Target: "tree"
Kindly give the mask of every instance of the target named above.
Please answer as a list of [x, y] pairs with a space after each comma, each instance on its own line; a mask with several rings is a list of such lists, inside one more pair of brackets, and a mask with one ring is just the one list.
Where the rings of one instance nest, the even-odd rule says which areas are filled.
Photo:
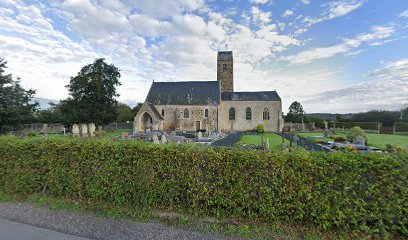
[[137, 114], [140, 110], [143, 105], [143, 103], [138, 103], [132, 110], [132, 111], [135, 117]]
[[384, 126], [392, 126], [396, 120], [397, 121], [399, 119], [400, 115], [398, 112], [394, 112], [382, 110], [373, 110], [366, 112], [362, 113], [358, 113], [353, 116], [353, 121], [358, 122], [379, 122], [383, 123]]
[[96, 124], [107, 124], [116, 120], [117, 116], [117, 103], [116, 99], [119, 95], [116, 91], [116, 87], [121, 85], [119, 81], [121, 75], [118, 69], [114, 65], [105, 63], [103, 58], [94, 60], [94, 63], [84, 66], [80, 71], [77, 76], [71, 78], [70, 82], [67, 86], [70, 96], [66, 99], [61, 101], [60, 106], [62, 113], [67, 124], [80, 123], [88, 123], [93, 122]]
[[11, 128], [23, 123], [31, 121], [34, 112], [38, 104], [37, 102], [32, 102], [32, 99], [35, 93], [35, 90], [25, 90], [20, 84], [20, 79], [14, 80], [11, 74], [4, 74], [7, 62], [4, 61], [4, 59], [0, 58], [0, 131], [3, 131], [10, 127]]
[[285, 120], [287, 122], [299, 123], [302, 121], [302, 117], [303, 119], [305, 113], [302, 106], [299, 102], [295, 101], [290, 105], [288, 114], [286, 115]]
[[132, 110], [127, 104], [123, 103], [119, 103], [117, 107], [117, 112], [118, 116], [116, 120], [116, 122], [120, 122], [120, 123], [129, 121], [133, 121], [134, 116], [135, 116]]
[[47, 123], [60, 123], [65, 122], [64, 119], [63, 115], [61, 111], [60, 106], [59, 104], [55, 104], [51, 102], [48, 104], [52, 106], [50, 108], [37, 111], [34, 115], [34, 118], [36, 122]]

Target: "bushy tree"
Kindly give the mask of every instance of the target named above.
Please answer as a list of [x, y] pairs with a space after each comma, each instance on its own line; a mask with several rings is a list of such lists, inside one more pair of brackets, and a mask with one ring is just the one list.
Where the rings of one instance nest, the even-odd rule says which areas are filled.
[[132, 110], [132, 111], [135, 117], [137, 114], [140, 110], [143, 104], [144, 103], [138, 103]]
[[20, 79], [14, 80], [11, 74], [5, 74], [6, 63], [4, 59], [0, 58], [0, 131], [4, 131], [7, 127], [13, 128], [19, 124], [26, 123], [32, 120], [33, 114], [38, 104], [37, 102], [33, 102], [31, 101], [35, 93], [35, 90], [25, 90], [20, 84]]
[[105, 63], [103, 58], [97, 59], [91, 64], [84, 66], [80, 71], [77, 76], [71, 78], [70, 82], [67, 86], [70, 96], [69, 98], [61, 101], [60, 107], [67, 124], [86, 122], [85, 123], [93, 122], [97, 124], [107, 124], [116, 120], [118, 115], [116, 110], [117, 106], [116, 97], [120, 96], [116, 91], [116, 87], [121, 85], [119, 81], [121, 75], [118, 69], [114, 65]]
[[360, 136], [364, 137], [366, 142], [368, 141], [368, 139], [367, 135], [360, 127], [356, 126], [354, 128], [353, 126], [347, 134], [347, 140], [351, 142], [358, 136]]
[[133, 121], [134, 116], [135, 116], [132, 110], [127, 104], [123, 103], [119, 103], [117, 107], [117, 112], [118, 116], [116, 120], [116, 122], [120, 122], [120, 123], [129, 121]]
[[51, 107], [50, 108], [37, 111], [34, 115], [34, 119], [36, 122], [47, 123], [65, 123], [64, 118], [60, 108], [60, 106], [59, 104], [55, 104], [50, 102]]
[[397, 121], [400, 116], [399, 113], [395, 112], [388, 111], [382, 110], [373, 110], [366, 112], [362, 113], [358, 113], [353, 116], [353, 121], [356, 122], [379, 122], [383, 123], [384, 126], [391, 126], [393, 125], [395, 121]]
[[289, 111], [285, 118], [285, 122], [301, 123], [299, 122], [301, 122], [303, 117], [304, 117], [305, 111], [304, 112], [302, 105], [298, 102], [296, 101], [292, 103], [289, 108]]

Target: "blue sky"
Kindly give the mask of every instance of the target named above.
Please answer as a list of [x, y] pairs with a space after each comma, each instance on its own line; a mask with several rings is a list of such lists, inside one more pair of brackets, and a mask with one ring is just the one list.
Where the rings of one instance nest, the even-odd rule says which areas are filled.
[[71, 76], [75, 76], [82, 66], [91, 62], [96, 58], [103, 57], [120, 68], [122, 74], [119, 100], [131, 104], [143, 102], [152, 81], [191, 81], [216, 80], [216, 51], [228, 49], [234, 51], [234, 78], [236, 91], [254, 91], [277, 90], [283, 101], [284, 112], [294, 100], [300, 101], [307, 112], [336, 112], [343, 113], [364, 111], [372, 109], [398, 110], [408, 102], [408, 0], [340, 0], [336, 1], [310, 0], [141, 0], [94, 0], [34, 1], [0, 0], [0, 56], [8, 62], [8, 71], [21, 78], [23, 86], [37, 90], [37, 97], [59, 99], [67, 97], [66, 86]]

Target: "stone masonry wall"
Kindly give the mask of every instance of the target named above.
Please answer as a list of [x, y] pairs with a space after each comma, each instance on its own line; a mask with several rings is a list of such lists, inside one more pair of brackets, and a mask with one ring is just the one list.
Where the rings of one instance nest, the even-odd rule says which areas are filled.
[[[263, 124], [265, 131], [275, 132], [282, 129], [284, 121], [282, 115], [282, 107], [280, 101], [221, 101], [219, 112], [220, 116], [220, 127], [221, 131], [245, 131], [250, 130], [256, 128], [259, 123]], [[229, 118], [229, 110], [232, 106], [235, 108], [235, 120], [230, 122]], [[263, 111], [266, 106], [269, 110], [270, 116], [270, 120], [263, 120]], [[250, 107], [252, 111], [252, 120], [246, 120], [246, 107]]]
[[[217, 106], [201, 106], [179, 105], [155, 105], [160, 114], [162, 113], [162, 110], [164, 110], [164, 114], [163, 131], [171, 131], [175, 130], [180, 131], [196, 131], [196, 125], [198, 120], [200, 123], [200, 129], [207, 130], [208, 125], [208, 130], [215, 131], [217, 127]], [[184, 119], [184, 110], [186, 107], [189, 111], [189, 118]], [[205, 117], [205, 109], [208, 109], [209, 117]]]
[[[225, 91], [232, 92], [233, 92], [233, 62], [231, 61], [223, 61], [219, 60], [217, 64], [217, 80], [220, 81], [221, 88], [221, 92], [227, 92]], [[225, 72], [223, 69], [223, 64], [227, 64], [227, 69]]]

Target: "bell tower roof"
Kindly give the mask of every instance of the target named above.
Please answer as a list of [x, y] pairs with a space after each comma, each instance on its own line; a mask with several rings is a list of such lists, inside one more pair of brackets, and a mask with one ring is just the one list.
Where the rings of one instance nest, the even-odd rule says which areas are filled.
[[217, 60], [220, 61], [233, 61], [233, 56], [232, 51], [218, 51], [218, 53]]

